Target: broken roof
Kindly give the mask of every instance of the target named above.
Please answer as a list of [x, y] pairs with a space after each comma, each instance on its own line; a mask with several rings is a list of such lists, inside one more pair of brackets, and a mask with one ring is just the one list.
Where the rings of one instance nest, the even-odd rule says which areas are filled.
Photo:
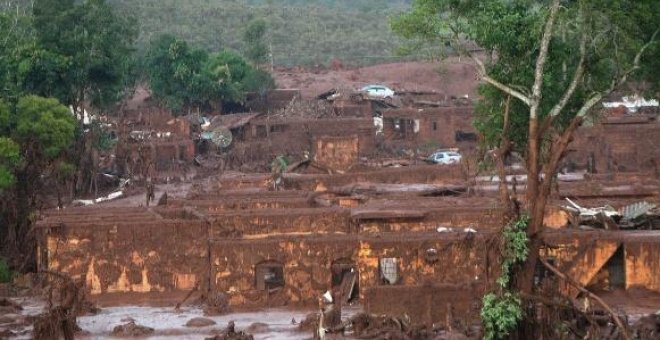
[[232, 129], [238, 128], [243, 126], [250, 122], [252, 119], [262, 114], [260, 113], [240, 113], [236, 114], [219, 115], [212, 118], [210, 129], [212, 130], [223, 127], [231, 130]]

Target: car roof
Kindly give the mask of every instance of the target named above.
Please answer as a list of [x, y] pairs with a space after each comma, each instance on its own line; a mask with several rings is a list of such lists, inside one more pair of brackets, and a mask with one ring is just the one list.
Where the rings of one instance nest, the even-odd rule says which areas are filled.
[[380, 85], [373, 84], [365, 86], [361, 89], [364, 90], [376, 88], [383, 88], [387, 89], [387, 87], [383, 85]]

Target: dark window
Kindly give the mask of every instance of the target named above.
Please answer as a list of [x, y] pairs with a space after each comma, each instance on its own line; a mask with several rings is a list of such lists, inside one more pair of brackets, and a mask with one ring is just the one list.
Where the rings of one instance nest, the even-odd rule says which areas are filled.
[[[544, 279], [549, 278], [554, 276], [554, 273], [552, 272], [543, 265], [540, 260], [537, 260], [537, 262], [535, 266], [535, 272], [534, 283], [537, 287], [538, 286], [542, 283]], [[550, 265], [555, 266], [556, 259], [553, 257], [548, 257], [544, 259], [550, 264]]]
[[267, 130], [266, 126], [261, 125], [257, 125], [259, 126], [256, 126], [256, 137], [259, 138], [266, 138], [267, 136]]
[[456, 131], [455, 136], [455, 141], [458, 142], [473, 142], [477, 141], [477, 135], [474, 133], [469, 132], [465, 132], [458, 130], [460, 131]]
[[278, 125], [274, 125], [270, 127], [270, 132], [272, 133], [283, 132], [286, 130], [287, 126], [282, 124]]
[[437, 127], [437, 122], [433, 122], [432, 125], [433, 130], [436, 131], [438, 126]]
[[379, 258], [379, 275], [381, 283], [387, 285], [393, 285], [399, 283], [399, 259], [395, 258]]
[[331, 266], [332, 277], [331, 284], [333, 288], [338, 287], [344, 302], [349, 302], [359, 297], [359, 279], [357, 267], [353, 261], [349, 259], [344, 258], [335, 261]]
[[255, 283], [256, 289], [261, 290], [270, 290], [275, 288], [284, 287], [284, 280], [283, 265], [277, 262], [273, 261], [267, 261], [257, 264], [255, 267]]

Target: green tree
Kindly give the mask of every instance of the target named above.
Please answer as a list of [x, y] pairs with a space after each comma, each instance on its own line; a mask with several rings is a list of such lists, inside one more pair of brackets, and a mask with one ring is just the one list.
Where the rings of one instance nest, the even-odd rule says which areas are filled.
[[256, 69], [238, 54], [229, 50], [224, 50], [219, 53], [209, 54], [205, 51], [194, 47], [182, 40], [169, 35], [163, 35], [153, 41], [147, 57], [147, 71], [154, 96], [175, 112], [198, 110], [207, 107], [213, 107], [215, 102], [243, 102], [246, 92], [260, 91], [264, 88], [268, 89], [274, 87], [274, 82], [268, 73]]
[[[542, 243], [538, 233], [542, 230], [544, 212], [557, 170], [575, 131], [586, 119], [592, 120], [598, 112], [596, 105], [604, 98], [632, 79], [649, 80], [651, 84], [657, 84], [657, 72], [639, 72], [656, 64], [658, 47], [658, 24], [660, 20], [660, 2], [651, 0], [633, 1], [618, 0], [605, 2], [593, 0], [568, 1], [500, 0], [416, 0], [411, 11], [393, 21], [393, 27], [404, 36], [442, 40], [454, 51], [471, 57], [478, 69], [483, 84], [480, 89], [483, 98], [477, 106], [476, 126], [485, 135], [487, 146], [497, 148], [500, 176], [505, 176], [502, 160], [512, 149], [524, 153], [527, 170], [526, 208], [531, 218], [526, 233], [530, 241], [530, 251], [522, 269], [517, 273], [516, 288], [526, 293], [532, 291], [534, 270]], [[501, 189], [503, 203], [512, 208], [507, 187], [503, 182]], [[483, 49], [482, 53], [473, 53], [473, 43]]]
[[179, 112], [185, 108], [189, 110], [193, 108], [199, 108], [210, 100], [214, 94], [216, 86], [204, 69], [208, 59], [208, 53], [203, 50], [193, 48], [186, 42], [169, 35], [162, 35], [152, 42], [147, 58], [147, 71], [151, 88], [155, 97], [161, 101], [170, 109]]
[[81, 115], [83, 105], [88, 102], [97, 107], [106, 107], [118, 101], [121, 97], [126, 84], [127, 66], [131, 64], [133, 44], [137, 36], [136, 23], [130, 16], [118, 16], [112, 8], [102, 0], [88, 0], [81, 2], [70, 0], [35, 0], [33, 10], [34, 29], [36, 33], [36, 43], [26, 53], [30, 58], [24, 58], [21, 64], [21, 76], [23, 85], [28, 92], [50, 97], [55, 97], [65, 104], [72, 106]]
[[244, 54], [246, 58], [255, 64], [261, 64], [267, 62], [269, 50], [265, 40], [265, 36], [267, 29], [266, 21], [262, 19], [255, 19], [249, 23], [243, 33], [243, 41], [245, 45]]
[[33, 254], [33, 248], [28, 244], [29, 217], [37, 207], [37, 196], [47, 177], [43, 176], [56, 164], [61, 160], [74, 140], [77, 123], [69, 109], [54, 98], [44, 98], [32, 95], [19, 98], [14, 108], [0, 101], [0, 189], [6, 189], [3, 193], [5, 203], [10, 202], [14, 207], [15, 216], [11, 218], [3, 216], [7, 223], [7, 230], [1, 230], [5, 246], [11, 247], [14, 251], [21, 250], [23, 254]]

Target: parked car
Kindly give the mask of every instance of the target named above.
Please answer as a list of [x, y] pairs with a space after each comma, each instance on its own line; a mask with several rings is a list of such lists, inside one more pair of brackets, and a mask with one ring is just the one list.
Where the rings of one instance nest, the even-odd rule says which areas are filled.
[[462, 155], [456, 151], [438, 151], [429, 156], [427, 160], [432, 163], [439, 164], [455, 164], [460, 163], [461, 159], [462, 159]]
[[393, 98], [395, 94], [393, 90], [385, 86], [381, 85], [369, 85], [360, 89], [361, 92], [365, 92], [369, 96], [374, 98], [391, 99]]

